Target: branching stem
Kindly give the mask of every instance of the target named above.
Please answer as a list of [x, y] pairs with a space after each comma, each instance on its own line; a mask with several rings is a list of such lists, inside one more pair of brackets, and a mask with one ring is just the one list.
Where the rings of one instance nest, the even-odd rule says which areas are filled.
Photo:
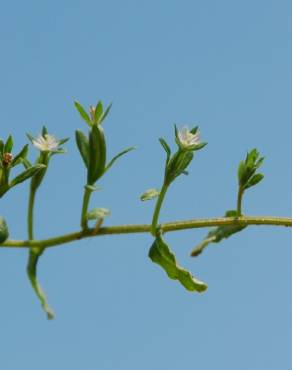
[[[148, 233], [152, 231], [152, 225], [146, 224], [131, 224], [129, 225], [121, 225], [106, 227], [101, 227], [96, 235], [94, 235], [94, 229], [90, 228], [47, 239], [39, 240], [8, 240], [1, 244], [0, 245], [1, 247], [18, 248], [30, 248], [37, 247], [41, 248], [52, 247], [86, 238], [105, 235], [127, 234], [138, 233]], [[258, 225], [292, 227], [292, 218], [263, 216], [240, 216], [242, 217], [230, 218], [220, 218], [196, 219], [163, 223], [160, 226], [163, 233], [182, 230], [191, 229], [211, 227], [233, 225], [239, 225], [243, 226]]]

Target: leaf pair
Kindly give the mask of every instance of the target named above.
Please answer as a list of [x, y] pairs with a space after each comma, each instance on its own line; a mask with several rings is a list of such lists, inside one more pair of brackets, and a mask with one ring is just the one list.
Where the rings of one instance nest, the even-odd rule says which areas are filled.
[[79, 102], [75, 101], [74, 104], [82, 119], [91, 127], [95, 125], [101, 124], [105, 119], [110, 111], [111, 107], [112, 107], [112, 103], [107, 107], [105, 111], [103, 109], [103, 105], [101, 101], [98, 101], [98, 102], [95, 107], [91, 106], [90, 109], [90, 114], [88, 114], [84, 108]]
[[264, 177], [265, 176], [261, 173], [256, 173], [257, 169], [261, 166], [264, 160], [264, 157], [260, 157], [260, 155], [256, 148], [254, 148], [254, 149], [247, 153], [245, 161], [241, 161], [238, 168], [238, 178], [239, 186], [244, 190], [249, 188], [259, 183]]

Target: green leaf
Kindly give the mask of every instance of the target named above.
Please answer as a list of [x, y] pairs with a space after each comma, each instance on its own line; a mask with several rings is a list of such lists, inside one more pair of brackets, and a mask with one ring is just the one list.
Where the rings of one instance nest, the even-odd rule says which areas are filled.
[[103, 129], [100, 125], [93, 125], [90, 131], [89, 136], [89, 154], [88, 177], [88, 185], [92, 185], [102, 176], [105, 171], [106, 155], [106, 146], [104, 134]]
[[247, 189], [259, 183], [264, 177], [264, 175], [260, 173], [259, 173], [257, 174], [256, 174], [252, 177], [251, 178], [247, 183], [245, 188]]
[[28, 160], [25, 158], [23, 158], [22, 162], [21, 162], [24, 167], [24, 168], [28, 169], [28, 168], [32, 167], [32, 165], [29, 160]]
[[103, 113], [103, 105], [101, 101], [99, 101], [96, 106], [94, 112], [94, 122], [98, 124], [99, 124]]
[[7, 240], [9, 236], [9, 233], [7, 224], [4, 218], [2, 217], [0, 217], [0, 243], [6, 242], [4, 241]]
[[90, 127], [91, 127], [93, 123], [92, 122], [89, 116], [81, 104], [77, 101], [75, 101], [74, 104], [81, 117], [89, 126]]
[[166, 162], [167, 163], [168, 163], [171, 155], [171, 150], [169, 146], [166, 141], [162, 138], [159, 138], [160, 143], [164, 149], [167, 155]]
[[47, 137], [45, 136], [48, 135], [48, 131], [46, 127], [47, 126], [43, 126], [42, 130], [42, 134], [43, 138]]
[[242, 181], [245, 175], [246, 170], [245, 166], [245, 162], [244, 161], [240, 161], [238, 168], [238, 181], [240, 185], [243, 185], [243, 181]]
[[153, 199], [159, 196], [160, 192], [160, 191], [154, 188], [152, 188], [147, 190], [140, 196], [140, 200], [143, 201], [145, 201]]
[[82, 131], [76, 130], [75, 134], [76, 142], [78, 148], [85, 165], [88, 169], [89, 161], [89, 141], [85, 134]]
[[10, 153], [12, 152], [13, 144], [13, 139], [11, 135], [10, 134], [4, 146], [4, 153]]
[[68, 137], [69, 138], [65, 138], [58, 141], [59, 145], [60, 146], [67, 142], [70, 138]]
[[106, 109], [102, 115], [101, 120], [100, 118], [100, 123], [102, 123], [105, 119], [110, 111], [112, 107], [112, 103], [110, 103], [108, 107]]
[[111, 212], [106, 208], [95, 208], [88, 212], [87, 216], [87, 220], [91, 220], [102, 219], [108, 216], [110, 216]]
[[191, 133], [194, 135], [197, 133], [199, 126], [198, 126], [194, 127], [194, 128], [190, 130], [190, 134]]
[[200, 143], [195, 145], [190, 146], [187, 150], [190, 151], [197, 151], [202, 149], [209, 143], [205, 142]]
[[29, 257], [27, 267], [27, 273], [32, 286], [35, 292], [41, 303], [42, 308], [43, 308], [47, 315], [48, 320], [49, 319], [53, 319], [54, 317], [54, 313], [52, 309], [48, 304], [46, 296], [41, 287], [38, 281], [37, 276], [37, 267], [39, 259], [44, 250], [43, 249], [35, 248], [31, 248], [29, 252]]
[[4, 144], [3, 140], [0, 139], [0, 154], [2, 157], [4, 149]]
[[175, 256], [171, 251], [168, 246], [164, 241], [161, 236], [157, 236], [153, 244], [150, 249], [149, 254], [150, 259], [155, 263], [159, 265], [165, 270], [170, 279], [178, 280], [187, 290], [192, 291], [202, 292], [207, 289], [207, 285], [203, 282], [193, 277], [190, 272], [178, 265]]
[[30, 142], [33, 144], [33, 142], [35, 139], [30, 133], [26, 133], [26, 135]]
[[30, 167], [21, 173], [12, 180], [9, 185], [9, 188], [11, 188], [20, 183], [26, 180], [35, 175], [40, 171], [45, 169], [46, 167], [45, 165], [41, 164], [37, 164], [31, 167]]
[[111, 160], [107, 165], [105, 169], [105, 172], [109, 170], [117, 159], [129, 152], [136, 149], [136, 147], [130, 147], [126, 149], [119, 153], [114, 157]]
[[29, 148], [28, 144], [26, 144], [17, 155], [13, 158], [11, 166], [13, 167], [17, 165], [22, 162], [23, 159], [25, 159], [28, 153], [28, 146]]
[[[246, 228], [246, 226], [238, 225], [227, 225], [225, 226], [221, 226], [211, 229], [204, 240], [197, 246], [192, 250], [191, 255], [192, 256], [197, 256], [211, 243], [219, 243], [222, 239], [226, 239], [228, 238], [234, 234], [239, 232]], [[225, 213], [224, 217], [227, 217], [236, 218], [238, 215], [236, 210], [229, 210]]]

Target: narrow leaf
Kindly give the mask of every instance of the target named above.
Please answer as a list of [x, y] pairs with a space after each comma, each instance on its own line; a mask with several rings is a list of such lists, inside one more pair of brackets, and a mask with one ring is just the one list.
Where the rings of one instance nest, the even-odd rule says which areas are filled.
[[105, 119], [110, 111], [112, 107], [112, 103], [110, 103], [108, 107], [106, 109], [102, 115], [101, 120], [100, 118], [100, 123], [102, 123]]
[[175, 256], [171, 251], [168, 246], [164, 241], [161, 236], [157, 236], [153, 244], [150, 249], [149, 254], [150, 259], [155, 263], [159, 265], [165, 270], [170, 279], [178, 280], [187, 290], [192, 291], [202, 292], [207, 289], [207, 285], [203, 282], [193, 277], [190, 272], [178, 265]]
[[105, 171], [106, 155], [106, 146], [104, 134], [103, 129], [100, 125], [93, 125], [89, 135], [89, 154], [88, 177], [88, 185], [92, 185], [102, 176]]
[[11, 166], [13, 167], [17, 165], [21, 162], [22, 162], [23, 159], [25, 159], [28, 153], [28, 144], [26, 144], [17, 155], [13, 158]]
[[103, 105], [101, 101], [99, 101], [96, 106], [94, 112], [94, 122], [98, 124], [98, 122], [99, 124], [103, 113]]
[[171, 150], [169, 146], [166, 141], [162, 138], [159, 138], [160, 143], [164, 149], [167, 155], [166, 162], [167, 163], [168, 163], [171, 155]]
[[127, 153], [131, 151], [136, 149], [136, 147], [131, 147], [129, 148], [128, 148], [119, 153], [114, 157], [111, 160], [107, 165], [105, 169], [105, 172], [109, 170], [109, 168], [111, 168], [115, 161], [122, 156]]
[[89, 143], [88, 139], [84, 133], [82, 131], [76, 130], [75, 134], [76, 142], [78, 148], [82, 158], [84, 162], [86, 167], [88, 168], [89, 162]]
[[48, 131], [46, 127], [47, 126], [43, 126], [42, 131], [42, 135], [45, 139], [46, 135], [48, 135]]
[[4, 144], [3, 140], [0, 139], [0, 155], [2, 156], [4, 148]]
[[256, 174], [248, 181], [248, 182], [245, 188], [247, 189], [259, 183], [264, 177], [264, 175], [260, 173]]
[[77, 101], [75, 101], [74, 104], [81, 117], [90, 127], [92, 126], [92, 122], [89, 116], [81, 104]]
[[42, 164], [37, 164], [27, 169], [14, 178], [9, 185], [10, 188], [22, 182], [35, 175], [40, 171], [46, 168], [46, 166]]
[[13, 139], [11, 135], [10, 134], [4, 146], [4, 153], [10, 153], [12, 152], [13, 144]]

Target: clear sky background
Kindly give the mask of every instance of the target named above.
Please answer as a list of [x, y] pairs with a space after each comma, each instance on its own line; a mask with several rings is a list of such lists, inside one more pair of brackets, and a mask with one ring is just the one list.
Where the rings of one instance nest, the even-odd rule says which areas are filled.
[[[74, 142], [74, 130], [86, 128], [72, 105], [75, 98], [87, 106], [101, 99], [107, 104], [113, 100], [113, 109], [104, 126], [111, 156], [128, 146], [137, 145], [138, 149], [120, 160], [101, 181], [102, 190], [92, 197], [91, 207], [107, 207], [113, 212], [106, 225], [150, 223], [154, 202], [140, 203], [139, 196], [146, 188], [161, 186], [165, 155], [157, 139], [163, 135], [174, 149], [173, 124], [199, 124], [203, 140], [210, 144], [197, 154], [188, 177], [180, 177], [169, 190], [161, 215], [163, 221], [224, 215], [226, 209], [235, 208], [238, 163], [255, 145], [266, 158], [263, 168], [266, 180], [246, 194], [243, 210], [247, 215], [292, 215], [291, 122], [292, 2], [287, 0], [267, 1], [128, 0], [120, 1], [12, 1], [2, 2], [0, 18], [0, 116], [1, 138], [13, 133], [17, 149], [27, 142], [25, 132], [37, 135], [44, 123], [57, 138], [71, 136], [66, 155], [54, 157], [44, 183], [38, 194], [36, 210], [36, 238], [43, 238], [78, 230], [85, 171]], [[164, 272], [146, 256], [153, 239], [150, 235], [109, 236], [82, 241], [48, 250], [39, 264], [39, 278], [56, 313], [55, 321], [47, 321], [26, 277], [27, 250], [2, 249], [0, 259], [0, 370], [147, 370], [201, 369], [248, 370], [291, 369], [292, 255], [292, 232], [287, 228], [251, 227], [219, 245], [212, 245], [199, 259], [190, 259], [189, 252], [204, 236], [208, 230], [191, 230], [168, 234], [166, 238], [183, 265], [209, 284], [209, 290], [203, 294], [189, 293], [175, 281], [169, 280]], [[10, 192], [1, 202], [1, 213], [8, 221], [12, 238], [26, 238], [26, 214], [28, 187], [28, 182]], [[31, 147], [30, 160], [38, 153]]]

